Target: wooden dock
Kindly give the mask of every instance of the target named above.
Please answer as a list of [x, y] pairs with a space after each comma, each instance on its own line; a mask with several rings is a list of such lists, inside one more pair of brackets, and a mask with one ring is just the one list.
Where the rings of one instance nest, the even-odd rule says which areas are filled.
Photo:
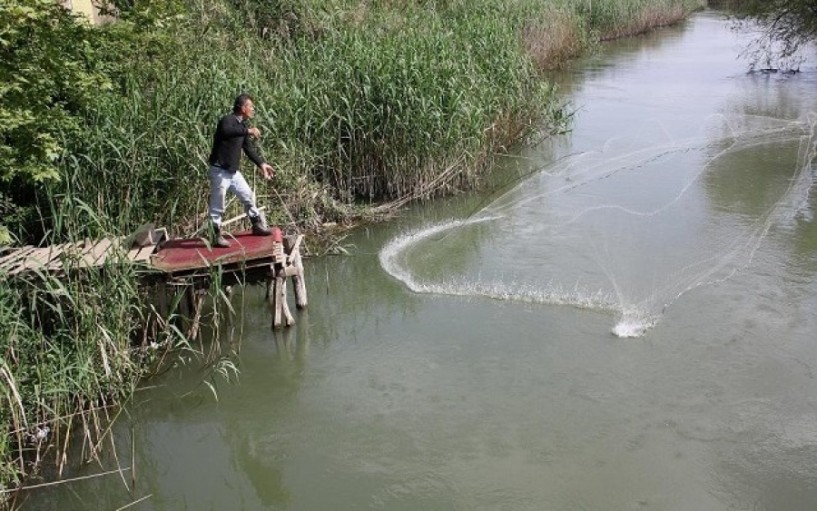
[[87, 240], [75, 243], [69, 243], [45, 247], [28, 246], [12, 249], [8, 249], [0, 254], [0, 275], [12, 277], [35, 271], [45, 271], [52, 274], [61, 274], [68, 268], [87, 268], [102, 267], [115, 257], [134, 264], [149, 264], [150, 259], [157, 247], [157, 243], [142, 246], [132, 245], [125, 251], [123, 245], [127, 240], [123, 238], [115, 239]]
[[[228, 248], [212, 248], [204, 238], [168, 239], [165, 231], [146, 224], [131, 236], [111, 239], [93, 240], [43, 247], [27, 246], [0, 251], [0, 278], [17, 279], [34, 272], [44, 272], [59, 278], [71, 271], [89, 271], [102, 268], [110, 264], [137, 264], [144, 280], [183, 291], [186, 296], [184, 301], [193, 317], [199, 315], [206, 290], [217, 276], [220, 285], [229, 285], [265, 282], [268, 290], [267, 294], [272, 315], [272, 327], [289, 326], [295, 322], [287, 303], [286, 287], [289, 277], [293, 282], [296, 305], [300, 309], [307, 307], [306, 287], [303, 276], [303, 261], [301, 251], [303, 236], [283, 236], [279, 229], [273, 228], [272, 236], [253, 236], [249, 231], [236, 233], [230, 236], [232, 246]], [[160, 301], [166, 300], [165, 293], [160, 293]]]

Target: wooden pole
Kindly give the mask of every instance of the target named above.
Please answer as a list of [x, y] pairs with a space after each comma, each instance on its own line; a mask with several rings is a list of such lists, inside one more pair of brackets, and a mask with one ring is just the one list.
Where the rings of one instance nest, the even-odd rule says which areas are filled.
[[287, 281], [285, 272], [282, 269], [281, 274], [282, 274], [281, 281], [281, 288], [279, 297], [280, 299], [280, 305], [283, 317], [284, 326], [292, 326], [295, 322], [294, 318], [290, 312], [288, 305], [286, 287], [287, 289]]
[[307, 306], [306, 289], [303, 277], [303, 265], [299, 249], [303, 235], [284, 237], [282, 246], [277, 250], [270, 268], [270, 274], [266, 283], [266, 296], [272, 317], [272, 329], [295, 324], [295, 320], [290, 311], [287, 299], [287, 278], [292, 276], [297, 308], [302, 309]]
[[196, 307], [195, 290], [192, 281], [186, 285], [184, 300], [185, 298], [186, 305], [186, 315], [188, 320], [193, 319], [196, 314]]
[[285, 248], [287, 252], [291, 267], [288, 272], [292, 277], [296, 302], [297, 309], [305, 309], [308, 303], [307, 296], [302, 259], [300, 251], [300, 246], [303, 239], [303, 234], [298, 236], [285, 238]]
[[277, 293], [278, 295], [278, 279], [277, 275], [276, 264], [273, 263], [270, 268], [270, 273], [267, 279], [267, 290], [266, 297], [272, 318], [271, 325], [272, 329], [275, 329], [280, 324], [280, 315], [277, 310], [278, 306]]
[[205, 294], [204, 290], [194, 290], [195, 295], [194, 310], [194, 315], [192, 324], [187, 337], [192, 340], [196, 339], [199, 335], [201, 318], [203, 305]]
[[290, 326], [296, 323], [288, 307], [286, 289], [286, 270], [282, 268], [278, 268], [273, 279], [272, 286], [272, 291], [269, 297], [269, 303], [272, 315], [272, 328], [275, 329], [284, 326]]
[[271, 296], [271, 301], [273, 309], [273, 322], [272, 327], [277, 328], [281, 326], [282, 322], [281, 290], [285, 281], [283, 277], [276, 275], [274, 282], [273, 292]]

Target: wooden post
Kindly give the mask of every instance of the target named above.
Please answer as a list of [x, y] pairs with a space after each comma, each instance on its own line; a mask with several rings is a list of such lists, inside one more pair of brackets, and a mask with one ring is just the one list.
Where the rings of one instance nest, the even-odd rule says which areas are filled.
[[163, 321], [167, 319], [169, 306], [168, 305], [168, 288], [167, 284], [163, 280], [158, 286], [158, 313]]
[[292, 277], [294, 287], [294, 291], [296, 302], [297, 309], [305, 309], [308, 303], [307, 298], [307, 294], [304, 276], [304, 270], [301, 256], [299, 250], [292, 262], [292, 266], [298, 271]]
[[150, 330], [149, 334], [152, 338], [154, 340], [158, 339], [160, 330], [165, 328], [165, 323], [168, 316], [168, 287], [166, 282], [162, 281], [155, 284], [154, 290], [157, 303], [152, 320], [150, 322]]
[[270, 269], [270, 274], [267, 281], [266, 298], [268, 302], [272, 316], [272, 329], [284, 326], [290, 326], [296, 323], [290, 311], [287, 300], [286, 286], [288, 277], [293, 277], [294, 289], [297, 308], [302, 309], [307, 306], [306, 289], [303, 277], [303, 265], [299, 249], [303, 235], [285, 237], [282, 244], [276, 249]]
[[194, 315], [192, 324], [188, 333], [188, 338], [192, 340], [196, 339], [199, 335], [202, 310], [206, 291], [202, 290], [191, 291], [195, 294], [194, 311]]
[[271, 327], [274, 329], [276, 326], [275, 322], [276, 304], [275, 271], [275, 264], [271, 265], [270, 274], [267, 280], [267, 289], [266, 298], [268, 302], [269, 309], [272, 317]]
[[196, 308], [195, 289], [192, 281], [186, 285], [184, 298], [186, 306], [186, 316], [188, 320], [192, 320], [196, 314]]
[[273, 318], [272, 325], [273, 329], [283, 326], [289, 326], [295, 323], [294, 319], [289, 310], [286, 291], [286, 273], [284, 269], [277, 269], [273, 282], [273, 289], [269, 300]]
[[287, 289], [287, 283], [286, 274], [284, 270], [280, 270], [281, 277], [280, 302], [280, 306], [282, 311], [284, 326], [292, 326], [295, 322], [294, 318], [290, 312], [288, 305], [286, 287]]
[[273, 283], [273, 291], [271, 295], [270, 301], [272, 308], [272, 317], [273, 315], [272, 329], [281, 327], [282, 321], [281, 290], [285, 281], [281, 276], [275, 276]]
[[303, 235], [299, 235], [294, 238], [290, 237], [285, 238], [285, 248], [287, 252], [291, 268], [288, 273], [292, 276], [297, 309], [306, 309], [308, 301], [305, 282], [303, 274], [303, 264], [300, 252], [300, 246], [303, 239]]

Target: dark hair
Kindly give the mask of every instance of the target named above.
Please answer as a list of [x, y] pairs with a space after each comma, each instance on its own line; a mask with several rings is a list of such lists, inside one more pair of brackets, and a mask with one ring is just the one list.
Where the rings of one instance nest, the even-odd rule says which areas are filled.
[[249, 100], [253, 99], [249, 94], [243, 93], [236, 97], [234, 102], [233, 109], [233, 113], [239, 113], [241, 109], [246, 103]]

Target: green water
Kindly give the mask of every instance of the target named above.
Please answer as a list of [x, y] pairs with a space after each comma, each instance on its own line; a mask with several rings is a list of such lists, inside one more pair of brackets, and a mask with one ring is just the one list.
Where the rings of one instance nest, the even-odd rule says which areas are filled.
[[[110, 475], [32, 493], [24, 509], [121, 509], [152, 510], [497, 510], [801, 510], [817, 508], [817, 229], [814, 192], [817, 71], [812, 65], [796, 75], [748, 75], [736, 57], [742, 41], [717, 14], [701, 13], [684, 25], [607, 46], [601, 54], [554, 78], [577, 111], [572, 133], [510, 155], [497, 166], [500, 186], [488, 193], [418, 206], [390, 224], [362, 229], [344, 241], [351, 255], [307, 260], [310, 306], [292, 329], [272, 334], [261, 288], [250, 288], [234, 301], [241, 318], [231, 333], [240, 346], [238, 382], [219, 382], [217, 402], [201, 382], [202, 372], [192, 369], [172, 371], [141, 392], [117, 425], [117, 451], [122, 465], [130, 467], [134, 452], [136, 474]], [[76, 477], [111, 469], [90, 465], [69, 474]]]

